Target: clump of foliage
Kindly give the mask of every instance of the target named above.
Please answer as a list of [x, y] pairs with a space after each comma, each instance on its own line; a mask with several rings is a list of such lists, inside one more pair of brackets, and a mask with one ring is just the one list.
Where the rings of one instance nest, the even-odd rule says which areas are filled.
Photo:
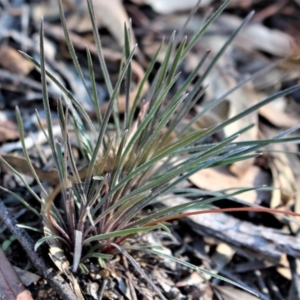
[[[170, 38], [164, 59], [146, 95], [142, 95], [143, 87], [152, 71], [161, 47], [157, 51], [146, 72], [133, 103], [129, 97], [131, 86], [131, 62], [135, 49], [130, 49], [130, 30], [125, 26], [125, 36], [124, 57], [116, 84], [113, 87], [104, 59], [91, 0], [87, 1], [100, 64], [110, 98], [106, 113], [101, 116], [91, 53], [87, 50], [87, 58], [89, 70], [89, 79], [85, 78], [76, 56], [68, 31], [60, 0], [59, 1], [62, 25], [69, 51], [77, 71], [93, 104], [97, 119], [96, 126], [81, 105], [72, 95], [45, 67], [43, 21], [40, 30], [40, 62], [25, 54], [41, 71], [44, 107], [47, 119], [47, 130], [43, 129], [51, 149], [60, 181], [59, 185], [49, 194], [40, 181], [32, 165], [24, 143], [24, 134], [20, 110], [16, 110], [18, 123], [25, 156], [35, 178], [40, 186], [43, 196], [39, 196], [27, 185], [28, 189], [41, 205], [40, 212], [24, 203], [44, 221], [44, 236], [37, 242], [36, 247], [47, 241], [51, 249], [58, 248], [66, 262], [70, 261], [72, 273], [76, 273], [79, 267], [85, 272], [85, 258], [96, 257], [102, 267], [117, 253], [125, 255], [136, 269], [144, 276], [157, 292], [161, 298], [165, 299], [162, 293], [147, 276], [130, 254], [130, 249], [145, 251], [152, 254], [168, 256], [151, 245], [131, 244], [132, 237], [138, 237], [141, 233], [158, 229], [168, 230], [165, 221], [185, 216], [184, 212], [192, 209], [199, 213], [213, 202], [227, 196], [217, 196], [204, 201], [195, 190], [184, 191], [198, 198], [192, 202], [167, 208], [160, 208], [147, 215], [143, 214], [143, 208], [155, 204], [159, 196], [173, 193], [180, 183], [199, 170], [227, 164], [257, 156], [257, 150], [270, 143], [292, 141], [298, 138], [284, 138], [297, 128], [292, 128], [269, 140], [235, 142], [235, 138], [250, 128], [245, 128], [217, 143], [203, 145], [203, 140], [262, 106], [297, 89], [298, 87], [289, 88], [265, 99], [241, 113], [217, 125], [200, 131], [193, 129], [193, 124], [207, 112], [222, 101], [232, 92], [252, 78], [248, 78], [219, 98], [210, 102], [194, 117], [188, 121], [184, 118], [205, 91], [202, 87], [206, 76], [235, 37], [252, 16], [251, 13], [236, 30], [208, 65], [204, 68], [209, 52], [199, 59], [199, 63], [182, 85], [166, 103], [166, 97], [180, 75], [177, 71], [184, 58], [210, 25], [221, 13], [229, 2], [227, 1], [207, 20], [201, 29], [187, 42], [187, 37], [178, 43], [175, 33]], [[59, 143], [55, 140], [52, 130], [52, 123], [46, 83], [48, 78], [60, 88], [62, 94], [57, 104], [63, 143]], [[80, 169], [73, 155], [69, 133], [70, 127], [75, 131], [81, 151], [84, 157], [86, 167]], [[121, 83], [125, 83], [126, 107], [124, 119], [120, 118], [117, 104]], [[168, 258], [200, 271], [208, 272], [169, 255]], [[199, 70], [202, 70], [202, 75], [194, 82]], [[193, 87], [190, 93], [185, 92], [193, 82]], [[62, 202], [55, 200], [61, 192]], [[23, 176], [10, 167], [21, 179]], [[241, 193], [246, 190], [240, 190], [230, 195]], [[66, 267], [60, 266], [65, 272], [69, 272]], [[87, 80], [91, 82], [91, 88], [87, 85]], [[233, 283], [225, 278], [211, 274]]]

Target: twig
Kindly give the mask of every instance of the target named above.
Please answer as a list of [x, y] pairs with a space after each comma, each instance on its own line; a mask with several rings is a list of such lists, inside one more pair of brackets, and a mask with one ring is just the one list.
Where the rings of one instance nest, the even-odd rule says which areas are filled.
[[99, 295], [99, 297], [97, 298], [102, 299], [103, 298], [104, 292], [108, 282], [109, 281], [105, 278], [103, 281]]
[[267, 284], [269, 285], [269, 289], [273, 295], [273, 299], [282, 300], [286, 299], [282, 296], [278, 287], [271, 278], [267, 278]]
[[220, 274], [224, 276], [227, 276], [225, 277], [234, 281], [238, 284], [245, 287], [246, 288], [256, 293], [259, 297], [259, 299], [264, 300], [266, 300], [271, 299], [268, 296], [261, 292], [260, 292], [253, 288], [254, 287], [248, 284], [242, 280], [238, 279], [233, 273], [228, 270], [222, 269], [221, 271], [220, 269]]
[[22, 228], [17, 227], [17, 221], [12, 217], [4, 203], [0, 199], [0, 218], [5, 224], [11, 232], [18, 240], [26, 252], [30, 259], [32, 263], [38, 271], [38, 273], [44, 277], [49, 283], [52, 288], [65, 300], [76, 300], [76, 296], [67, 283], [60, 275], [56, 274], [53, 269], [49, 268], [43, 258], [35, 252], [34, 247], [34, 243], [33, 241], [26, 231]]
[[287, 255], [287, 258], [290, 266], [292, 277], [292, 283], [294, 287], [295, 295], [296, 298], [295, 299], [299, 300], [300, 298], [300, 292], [299, 275], [297, 273], [297, 269], [296, 260], [295, 258], [289, 255]]
[[130, 293], [131, 297], [132, 300], [137, 300], [137, 296], [134, 288], [131, 274], [129, 271], [128, 262], [126, 256], [123, 255], [122, 257], [125, 268], [125, 273], [127, 277], [127, 283], [129, 286]]

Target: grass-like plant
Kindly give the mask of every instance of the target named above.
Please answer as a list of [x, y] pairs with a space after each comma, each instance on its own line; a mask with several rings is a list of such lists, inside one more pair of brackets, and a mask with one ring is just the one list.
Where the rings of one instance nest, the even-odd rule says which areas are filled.
[[[250, 128], [244, 128], [218, 143], [203, 144], [203, 140], [262, 106], [299, 88], [298, 86], [287, 89], [269, 97], [222, 123], [200, 131], [193, 129], [193, 124], [207, 112], [222, 101], [232, 92], [259, 74], [245, 80], [222, 96], [209, 102], [196, 116], [189, 120], [184, 117], [206, 90], [201, 88], [206, 77], [231, 42], [251, 17], [252, 12], [236, 30], [215, 56], [208, 64], [204, 64], [209, 56], [209, 52], [199, 59], [199, 63], [182, 85], [166, 102], [166, 98], [180, 74], [177, 70], [184, 58], [210, 25], [228, 5], [228, 0], [214, 13], [188, 42], [185, 37], [180, 43], [173, 33], [169, 41], [164, 59], [146, 95], [142, 95], [143, 86], [149, 78], [161, 48], [158, 49], [146, 72], [134, 101], [130, 101], [131, 77], [131, 63], [135, 49], [130, 49], [130, 30], [125, 26], [125, 36], [124, 57], [116, 85], [112, 84], [104, 58], [91, 0], [87, 0], [99, 61], [110, 98], [106, 113], [101, 115], [93, 67], [92, 57], [88, 49], [86, 52], [90, 78], [85, 78], [76, 56], [67, 27], [60, 0], [58, 0], [61, 18], [67, 45], [74, 64], [96, 111], [97, 124], [94, 124], [79, 102], [73, 96], [45, 67], [43, 21], [40, 28], [40, 63], [23, 53], [30, 60], [40, 69], [43, 92], [43, 100], [47, 121], [47, 130], [43, 129], [39, 116], [37, 117], [50, 145], [60, 181], [59, 185], [49, 194], [40, 181], [31, 162], [25, 146], [22, 118], [18, 107], [16, 114], [25, 157], [42, 192], [43, 197], [36, 194], [26, 182], [20, 173], [0, 158], [26, 185], [28, 189], [41, 205], [40, 213], [17, 195], [10, 191], [32, 211], [44, 221], [44, 235], [36, 244], [36, 248], [46, 241], [51, 249], [59, 249], [65, 262], [70, 262], [72, 273], [76, 273], [79, 267], [83, 272], [88, 270], [84, 263], [87, 258], [97, 258], [101, 267], [117, 253], [124, 255], [156, 291], [161, 299], [165, 299], [164, 295], [138, 264], [130, 254], [133, 249], [168, 258], [196, 270], [208, 273], [236, 285], [236, 283], [163, 253], [156, 246], [139, 244], [137, 238], [133, 244], [132, 239], [145, 232], [159, 229], [169, 230], [165, 222], [192, 214], [223, 211], [219, 209], [208, 209], [213, 202], [228, 197], [228, 195], [216, 196], [204, 201], [194, 189], [184, 191], [199, 199], [188, 203], [167, 208], [154, 209], [152, 213], [145, 215], [144, 209], [156, 203], [159, 196], [174, 193], [180, 183], [199, 170], [216, 166], [225, 165], [257, 156], [257, 150], [268, 144], [299, 140], [299, 137], [285, 137], [299, 127], [286, 130], [272, 139], [235, 142], [235, 139]], [[62, 135], [62, 143], [56, 142], [52, 130], [52, 122], [47, 90], [48, 79], [58, 86], [62, 93], [58, 102], [58, 112]], [[70, 141], [70, 127], [76, 133], [77, 141], [84, 159], [84, 167], [79, 169], [79, 163], [74, 158]], [[125, 83], [126, 106], [124, 117], [120, 118], [117, 102], [121, 83]], [[68, 266], [57, 265], [63, 272], [69, 272]], [[247, 190], [242, 189], [231, 194], [232, 197]], [[194, 82], [199, 70], [202, 70], [202, 75]], [[62, 202], [56, 199], [61, 193]], [[87, 85], [87, 80], [91, 82], [91, 88]], [[192, 85], [190, 93], [185, 91]], [[185, 213], [188, 209], [195, 211]]]

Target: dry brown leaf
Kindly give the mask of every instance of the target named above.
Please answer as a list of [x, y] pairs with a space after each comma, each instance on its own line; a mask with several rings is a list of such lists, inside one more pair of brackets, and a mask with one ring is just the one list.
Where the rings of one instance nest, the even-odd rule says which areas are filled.
[[[208, 75], [204, 83], [210, 85], [207, 90], [209, 99], [217, 99], [225, 94], [229, 90], [237, 85], [239, 77], [232, 64], [232, 59], [230, 53], [232, 49], [232, 46], [230, 46], [227, 53], [220, 58], [217, 65]], [[213, 110], [223, 121], [244, 111], [251, 106], [257, 103], [257, 98], [252, 83], [249, 82], [228, 96], [226, 100], [228, 108], [226, 110], [227, 114], [224, 116], [224, 109], [221, 105]], [[237, 140], [253, 140], [257, 138], [257, 113], [254, 112], [231, 124], [224, 129], [225, 137], [229, 136], [254, 123], [254, 127], [241, 135]], [[253, 160], [248, 160], [244, 162], [237, 162], [231, 166], [231, 172], [238, 176], [243, 176], [243, 173], [253, 164]], [[217, 53], [220, 47], [225, 41], [224, 36], [220, 36], [220, 39], [207, 37], [204, 41], [212, 51], [212, 53]]]
[[[12, 155], [4, 155], [6, 154], [0, 156], [11, 166], [18, 172], [29, 177], [33, 177], [31, 170], [25, 158]], [[57, 185], [61, 182], [57, 170], [53, 169], [48, 171], [44, 171], [37, 167], [32, 163], [33, 168], [41, 182], [47, 182], [53, 185]], [[112, 170], [113, 166], [113, 157], [109, 157], [104, 167], [103, 171], [104, 173]], [[88, 167], [84, 167], [78, 171], [80, 179], [85, 179], [88, 172]], [[69, 179], [74, 180], [70, 175]], [[0, 161], [0, 167], [2, 164]]]
[[[286, 153], [276, 152], [272, 152], [269, 156], [269, 166], [271, 170], [274, 182], [273, 186], [279, 188], [281, 197], [280, 198], [280, 204], [272, 196], [271, 204], [271, 208], [275, 208], [282, 205], [287, 203], [293, 200], [296, 194], [296, 188], [297, 184], [294, 172]], [[269, 147], [272, 149], [276, 151], [287, 151], [284, 145], [280, 144], [276, 144]]]
[[[234, 42], [236, 44], [240, 47], [250, 50], [260, 50], [275, 56], [282, 57], [286, 57], [290, 55], [293, 51], [294, 47], [294, 39], [289, 35], [281, 31], [275, 29], [271, 29], [261, 23], [249, 23], [243, 30], [242, 34], [238, 35]], [[241, 23], [242, 19], [236, 16], [224, 13], [219, 17], [219, 22], [228, 28], [233, 30], [238, 27]]]
[[[142, 67], [136, 62], [132, 60], [132, 72], [136, 82], [132, 83], [132, 88], [130, 92], [129, 99], [129, 106], [131, 107], [137, 95], [139, 87], [140, 86], [144, 76], [144, 71]], [[125, 112], [126, 104], [126, 98], [124, 94], [119, 96], [119, 98], [117, 102], [118, 106], [118, 110], [121, 114]], [[101, 106], [101, 113], [104, 115], [109, 104], [109, 102], [105, 102], [103, 106]], [[148, 82], [145, 82], [145, 83], [142, 90], [141, 96], [147, 91], [149, 86]]]
[[[288, 280], [292, 280], [292, 277], [291, 268], [286, 255], [282, 255], [281, 259], [280, 260], [280, 267], [278, 267], [276, 268], [279, 273]], [[297, 273], [300, 274], [300, 264], [298, 259], [296, 262]]]
[[[134, 100], [136, 96], [140, 85], [145, 74], [143, 68], [133, 59], [131, 63], [133, 77], [132, 89], [130, 92], [130, 105], [132, 105]], [[70, 33], [70, 37], [75, 48], [86, 51], [86, 46], [92, 54], [97, 55], [97, 50], [95, 45], [85, 40], [85, 39], [74, 33]], [[63, 30], [61, 27], [57, 26], [49, 25], [45, 24], [44, 28], [46, 33], [51, 36], [63, 42], [65, 41]], [[103, 53], [106, 63], [118, 63], [122, 58], [122, 54], [118, 52], [109, 49], [103, 48]], [[119, 112], [125, 112], [125, 95], [120, 95], [118, 100]], [[141, 94], [142, 95], [146, 92], [149, 86], [149, 82], [145, 82]], [[107, 108], [108, 104], [106, 102], [101, 108], [101, 112], [104, 114]]]
[[[221, 167], [206, 169], [200, 171], [189, 177], [189, 180], [196, 186], [201, 189], [204, 189], [210, 191], [217, 191], [230, 188], [240, 188], [260, 186], [268, 181], [268, 177], [266, 173], [262, 171], [259, 167], [255, 166], [250, 166], [247, 170], [242, 177], [237, 177], [230, 173], [227, 167]], [[253, 190], [238, 195], [237, 197], [242, 200], [246, 201], [250, 203], [256, 203], [257, 197], [257, 193]]]
[[11, 47], [4, 45], [0, 47], [0, 65], [5, 69], [15, 74], [25, 76], [33, 70], [34, 66], [34, 64], [22, 56], [18, 51]]
[[285, 103], [284, 102], [281, 108], [278, 104], [278, 103], [287, 101], [283, 98], [282, 99], [278, 99], [264, 106], [259, 109], [259, 114], [262, 116], [271, 123], [276, 126], [279, 127], [287, 128], [295, 126], [299, 123], [299, 119], [284, 112], [285, 107]]
[[[24, 139], [24, 143], [27, 150], [37, 145], [37, 144], [40, 145], [47, 142], [47, 138], [46, 138], [44, 133], [41, 129], [40, 131], [36, 132], [34, 136], [30, 135], [26, 136]], [[1, 148], [1, 151], [4, 155], [4, 153], [8, 153], [13, 151], [22, 149], [22, 144], [20, 140], [18, 141], [4, 144]], [[53, 134], [55, 137], [61, 134], [61, 129], [59, 125], [55, 125], [53, 124], [52, 128]], [[44, 120], [42, 120], [42, 124], [46, 124]]]
[[292, 48], [291, 53], [288, 53], [284, 60], [282, 60], [279, 62], [279, 66], [290, 73], [295, 74], [299, 79], [300, 73], [300, 54], [299, 56], [300, 50], [300, 46], [299, 42], [295, 44], [294, 44]]
[[6, 119], [7, 120], [0, 120], [0, 142], [5, 142], [9, 140], [19, 139], [19, 133], [15, 124], [10, 121]]
[[[300, 176], [296, 176], [295, 170], [299, 170], [300, 166], [298, 158], [294, 159], [293, 162], [289, 159], [288, 154], [276, 152], [271, 154], [269, 161], [269, 166], [271, 170], [273, 179], [273, 187], [278, 189], [273, 191], [270, 206], [272, 208], [276, 208], [281, 206], [285, 206], [294, 205], [294, 212], [300, 212], [300, 208], [299, 201], [300, 198], [299, 193], [299, 184], [298, 184]], [[300, 218], [294, 217], [299, 222], [289, 222], [291, 228], [294, 232], [298, 232], [300, 225]], [[279, 151], [285, 151], [284, 145], [279, 144], [277, 145], [272, 145], [272, 149]], [[278, 219], [282, 220], [282, 217], [277, 216]]]
[[[233, 45], [231, 45], [223, 56], [218, 60], [217, 67], [211, 70], [205, 80], [204, 85], [208, 85], [206, 92], [207, 101], [217, 99], [227, 93], [229, 90], [237, 85], [239, 80], [241, 80], [240, 76], [235, 69], [233, 63], [233, 58], [231, 53], [233, 50]], [[226, 99], [228, 106], [227, 115], [224, 115], [224, 110], [221, 106], [214, 108], [213, 112], [219, 116], [222, 120], [226, 120], [244, 111], [258, 102], [257, 96], [252, 83], [249, 82], [229, 95]], [[241, 135], [236, 141], [253, 140], [257, 139], [258, 133], [258, 116], [257, 112], [253, 112], [225, 127], [224, 131], [226, 137], [236, 133], [242, 129], [250, 125], [254, 125], [251, 129]], [[211, 51], [211, 56], [214, 56], [226, 41], [226, 36], [216, 35], [218, 36], [205, 36], [203, 39], [205, 44]], [[232, 164], [230, 168], [231, 172], [240, 177], [242, 176], [253, 163], [254, 159], [249, 159], [249, 160]]]
[[[222, 107], [222, 111], [228, 111], [228, 106], [229, 106], [227, 101], [223, 101], [215, 110], [211, 110], [207, 112], [193, 124], [193, 129], [198, 130], [205, 129], [216, 125], [221, 123], [222, 122], [222, 118], [218, 110], [218, 107]], [[217, 134], [220, 140], [222, 140], [225, 138], [224, 131], [225, 130], [220, 130]], [[198, 114], [202, 109], [200, 106], [195, 108]]]
[[[98, 27], [106, 27], [122, 48], [124, 44], [124, 23], [129, 24], [129, 18], [121, 0], [112, 0], [108, 1], [104, 0], [93, 1], [95, 17]], [[69, 12], [66, 16], [69, 30], [73, 30], [79, 32], [86, 32], [92, 30], [92, 26], [89, 14], [87, 2], [86, 0], [74, 1], [68, 1], [64, 0], [65, 12]], [[33, 5], [33, 18], [37, 23], [42, 15], [51, 18], [59, 16], [59, 11], [57, 3], [53, 1], [44, 2], [40, 5]], [[131, 47], [135, 44], [134, 32], [131, 32]]]
[[[121, 0], [109, 0], [111, 1], [103, 0], [93, 1], [96, 22], [98, 22], [98, 26], [102, 26], [106, 27], [117, 41], [122, 48], [124, 44], [124, 24], [129, 24], [129, 19], [127, 13]], [[81, 12], [81, 14], [77, 14], [77, 22], [74, 22], [74, 30], [78, 31], [82, 31], [92, 30], [90, 19], [88, 11], [87, 1], [83, 1], [79, 9]], [[135, 33], [131, 32], [131, 47], [133, 47], [135, 42], [134, 34]], [[88, 22], [84, 22], [85, 19]], [[83, 23], [85, 26], [83, 27]], [[82, 13], [84, 16], [83, 18]]]
[[[299, 184], [298, 184], [300, 177], [300, 164], [298, 156], [292, 153], [298, 152], [298, 148], [297, 144], [290, 143], [286, 144], [273, 144], [268, 146], [268, 149], [273, 151], [268, 154], [268, 166], [271, 171], [273, 183], [272, 185], [275, 189], [272, 191], [272, 195], [270, 205], [271, 208], [294, 206], [294, 211], [300, 213], [300, 197]], [[270, 138], [278, 133], [279, 130], [270, 129], [270, 127], [261, 125], [262, 134], [264, 138]], [[295, 218], [299, 223], [289, 222], [290, 228], [296, 233], [299, 229], [299, 224], [300, 218]], [[283, 217], [277, 216], [281, 221]]]
[[[240, 89], [231, 94], [228, 98], [230, 102], [229, 116], [227, 117], [232, 117], [244, 111], [257, 103], [257, 98], [251, 82], [249, 82]], [[241, 129], [246, 127], [252, 124], [254, 125], [251, 129], [241, 135], [234, 141], [246, 141], [253, 140], [257, 139], [258, 135], [258, 117], [257, 112], [253, 112], [226, 127], [224, 131], [227, 137], [237, 132]], [[253, 164], [255, 158], [239, 162], [233, 163], [230, 167], [230, 171], [237, 176], [241, 178], [248, 170]]]
[[10, 263], [7, 259], [3, 251], [0, 246], [0, 283], [1, 299], [6, 300], [33, 300], [29, 291], [25, 289], [23, 285], [20, 281], [14, 269]]
[[[49, 0], [51, 1], [44, 1], [39, 4], [36, 4], [32, 6], [32, 17], [35, 23], [37, 23], [41, 20], [40, 19], [42, 15], [44, 19], [56, 17], [59, 15], [59, 8], [57, 4], [57, 2], [53, 1]], [[67, 11], [68, 6], [68, 4], [65, 8], [66, 8]]]
[[[280, 267], [278, 267], [276, 268], [279, 273], [284, 277], [289, 280], [293, 279], [292, 278], [291, 270], [286, 255], [282, 255], [281, 259], [280, 260]], [[299, 270], [300, 272], [300, 269]]]
[[[32, 177], [32, 173], [25, 158], [11, 155], [1, 155], [2, 158], [15, 169], [22, 174]], [[52, 184], [57, 184], [59, 183], [59, 179], [58, 172], [55, 170], [45, 171], [38, 168], [33, 164], [33, 167], [35, 171], [41, 182], [48, 182]], [[2, 164], [1, 161], [0, 164]]]

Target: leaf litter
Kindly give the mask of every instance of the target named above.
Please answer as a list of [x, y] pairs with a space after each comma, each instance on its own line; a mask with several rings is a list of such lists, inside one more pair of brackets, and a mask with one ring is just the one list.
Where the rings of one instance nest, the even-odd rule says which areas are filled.
[[[296, 299], [298, 272], [294, 265], [299, 264], [299, 224], [279, 216], [267, 218], [256, 213], [230, 215], [218, 214], [192, 216], [184, 220], [174, 221], [171, 229], [178, 242], [164, 236], [161, 246], [184, 260], [193, 262], [202, 267], [244, 284], [258, 293], [262, 299]], [[216, 106], [205, 124], [194, 124], [200, 128], [205, 128], [221, 120], [225, 120], [255, 103], [270, 93], [278, 91], [294, 82], [299, 82], [299, 50], [296, 37], [300, 30], [300, 26], [293, 26], [300, 9], [296, 2], [278, 1], [283, 3], [280, 11], [276, 5], [262, 4], [250, 1], [232, 1], [227, 12], [219, 17], [203, 38], [187, 56], [181, 71], [186, 77], [195, 66], [195, 57], [200, 56], [209, 48], [212, 56], [243, 19], [244, 14], [252, 9], [257, 11], [256, 17], [233, 42], [204, 83], [209, 85], [203, 96], [191, 111], [191, 118], [213, 99], [218, 98], [248, 75], [254, 73], [273, 62], [278, 64], [262, 76], [226, 97], [227, 108]], [[84, 107], [88, 104], [80, 93], [80, 81], [76, 79], [68, 57], [62, 29], [58, 23], [59, 16], [56, 7], [48, 16], [50, 0], [38, 6], [30, 0], [15, 2], [12, 6], [1, 4], [1, 14], [4, 21], [0, 33], [3, 38], [1, 50], [7, 52], [7, 61], [1, 63], [0, 75], [2, 79], [0, 99], [1, 110], [8, 111], [19, 105], [26, 118], [25, 131], [37, 134], [39, 129], [31, 120], [35, 110], [42, 113], [41, 90], [38, 73], [16, 50], [27, 48], [35, 58], [40, 54], [33, 41], [37, 30], [34, 24], [40, 14], [37, 10], [45, 11], [45, 33], [53, 54], [48, 56], [48, 65], [83, 103]], [[294, 144], [268, 146], [263, 156], [236, 163], [228, 167], [203, 170], [189, 178], [185, 185], [206, 190], [202, 197], [209, 197], [219, 190], [230, 189], [228, 199], [216, 204], [222, 207], [230, 207], [230, 194], [234, 188], [260, 186], [266, 184], [275, 188], [264, 192], [252, 191], [236, 196], [241, 203], [245, 201], [251, 204], [284, 209], [294, 208], [296, 212], [300, 212], [298, 180], [299, 172], [298, 145]], [[145, 63], [154, 55], [162, 36], [169, 37], [171, 31], [179, 29], [190, 7], [175, 7], [168, 3], [168, 9], [155, 6], [155, 1], [133, 1], [137, 14], [131, 15], [135, 38], [141, 47], [132, 64], [133, 77], [138, 87], [144, 75]], [[212, 299], [214, 293], [218, 299], [252, 298], [243, 294], [235, 288], [221, 285], [217, 280], [208, 281], [211, 277], [200, 276], [182, 266], [169, 270], [171, 262], [163, 259], [154, 261], [146, 252], [142, 255], [137, 253], [135, 257], [143, 267], [172, 299]], [[299, 91], [272, 103], [229, 127], [219, 135], [212, 136], [211, 142], [223, 138], [248, 126], [253, 126], [247, 133], [247, 139], [259, 139], [268, 138], [299, 123]], [[110, 271], [109, 276], [99, 275], [101, 270], [95, 270], [91, 261], [88, 271], [94, 276], [84, 275], [81, 283], [95, 300], [99, 295], [92, 286], [101, 278], [107, 287], [102, 297], [110, 299], [136, 299], [134, 288], [138, 289], [140, 294], [149, 299], [155, 299], [155, 294], [146, 284], [140, 285], [141, 277], [124, 262], [122, 270], [115, 270], [113, 264], [106, 266]], [[104, 31], [103, 39], [104, 53], [113, 80], [117, 78], [118, 66], [121, 60], [120, 46], [123, 42], [123, 25], [99, 19], [99, 28]], [[78, 20], [84, 18], [76, 8], [77, 1], [65, 1], [66, 8], [70, 9], [70, 26], [73, 31], [71, 38], [82, 61], [86, 46], [95, 55], [96, 49], [91, 38], [91, 27], [80, 28]], [[18, 144], [18, 133], [9, 131], [0, 122], [0, 132], [4, 132], [0, 147], [0, 155], [5, 154], [19, 172], [30, 175], [27, 166], [21, 158], [13, 155], [20, 155]], [[57, 173], [51, 169], [51, 159], [42, 141], [35, 141], [46, 155], [47, 165], [41, 164], [42, 158], [35, 153], [34, 148], [28, 147], [29, 154], [34, 158], [35, 168], [41, 180], [49, 183], [49, 187], [57, 182]], [[203, 1], [200, 11], [186, 29], [189, 37], [203, 21], [203, 17], [215, 3]], [[129, 4], [115, 1], [121, 10], [112, 10], [108, 4], [106, 14], [112, 19], [126, 20], [126, 10], [130, 12]], [[98, 91], [103, 93], [103, 113], [106, 109], [108, 96], [104, 88], [102, 73], [96, 71]], [[247, 262], [257, 263], [258, 269], [242, 273], [236, 271], [237, 266]], [[28, 262], [13, 260], [13, 265], [34, 270]], [[124, 112], [126, 97], [123, 89], [120, 96], [120, 112]], [[11, 174], [7, 168], [1, 164], [1, 179]], [[18, 205], [3, 193], [4, 202], [10, 206]], [[50, 96], [54, 98], [59, 94], [49, 82]], [[282, 265], [290, 272], [289, 277], [278, 271]], [[148, 26], [135, 27], [141, 17]], [[130, 91], [130, 99], [134, 99], [137, 93], [136, 89]], [[33, 7], [33, 15], [28, 15], [26, 7]], [[15, 188], [22, 190], [23, 184], [16, 181]], [[18, 223], [28, 223], [25, 217], [21, 216]], [[8, 119], [9, 128], [13, 128], [13, 120]], [[91, 108], [89, 113], [92, 118], [96, 117]], [[58, 110], [53, 101], [53, 111]], [[273, 288], [275, 282], [277, 290]]]

